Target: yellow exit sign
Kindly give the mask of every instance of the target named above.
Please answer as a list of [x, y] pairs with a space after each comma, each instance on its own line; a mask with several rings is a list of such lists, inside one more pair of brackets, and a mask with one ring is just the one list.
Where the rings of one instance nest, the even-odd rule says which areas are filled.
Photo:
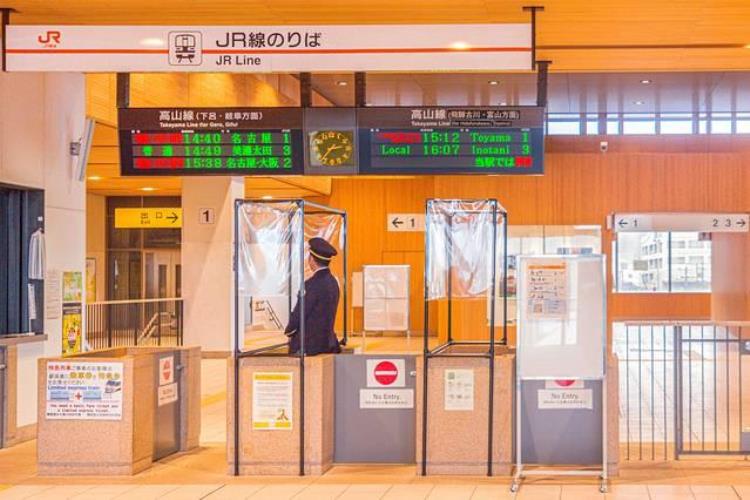
[[182, 228], [182, 208], [115, 208], [115, 228], [121, 229], [134, 228], [142, 229], [157, 228]]

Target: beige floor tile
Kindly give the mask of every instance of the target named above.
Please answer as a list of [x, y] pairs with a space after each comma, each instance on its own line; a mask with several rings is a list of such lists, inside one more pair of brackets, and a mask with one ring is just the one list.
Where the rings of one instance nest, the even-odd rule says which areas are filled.
[[436, 486], [431, 484], [401, 484], [395, 485], [390, 489], [389, 489], [383, 497], [383, 500], [415, 500], [427, 498], [431, 491]]
[[53, 486], [47, 485], [21, 485], [0, 491], [0, 499], [7, 500], [25, 499], [31, 496], [53, 488]]
[[502, 485], [478, 485], [475, 489], [473, 495], [471, 496], [471, 500], [508, 500], [514, 498], [515, 496], [510, 490], [510, 484], [504, 484]]
[[36, 500], [64, 500], [62, 499], [68, 500], [95, 487], [95, 485], [66, 485], [54, 486], [53, 488], [44, 490], [39, 493], [27, 497], [25, 498]]
[[266, 485], [224, 485], [224, 486], [205, 497], [208, 500], [243, 500], [252, 496]]
[[182, 485], [160, 497], [159, 500], [199, 500], [207, 496], [218, 489], [223, 485], [217, 484], [209, 484], [207, 485]]
[[340, 496], [350, 486], [347, 484], [314, 484], [306, 487], [294, 496], [294, 500], [334, 500]]
[[[750, 500], [750, 485], [734, 485], [733, 488], [738, 496], [743, 500]], [[0, 498], [2, 498], [1, 493]]]
[[348, 486], [344, 492], [336, 500], [377, 500], [383, 497], [392, 486], [389, 484], [353, 484]]
[[436, 485], [431, 491], [427, 498], [430, 500], [470, 500], [476, 487], [472, 485]]
[[302, 484], [274, 484], [263, 487], [250, 497], [253, 500], [289, 500], [302, 491], [306, 485]]
[[608, 491], [605, 497], [608, 500], [649, 500], [650, 496], [646, 485], [628, 485], [617, 484], [609, 486]]
[[548, 485], [521, 485], [521, 486], [516, 496], [517, 499], [524, 500], [560, 500], [562, 490], [560, 486]]
[[137, 486], [135, 485], [97, 485], [79, 494], [73, 496], [70, 500], [109, 500], [125, 494], [130, 491], [134, 490]]
[[680, 500], [693, 499], [694, 497], [689, 486], [685, 485], [649, 485], [648, 488], [651, 500]]
[[599, 485], [563, 485], [561, 488], [561, 500], [604, 500], [604, 494], [599, 491]]
[[158, 499], [180, 487], [180, 485], [172, 484], [165, 484], [161, 485], [140, 485], [135, 488], [115, 497], [118, 500], [153, 500]]
[[698, 500], [737, 500], [740, 498], [733, 488], [731, 486], [723, 485], [691, 485], [690, 487], [694, 497]]

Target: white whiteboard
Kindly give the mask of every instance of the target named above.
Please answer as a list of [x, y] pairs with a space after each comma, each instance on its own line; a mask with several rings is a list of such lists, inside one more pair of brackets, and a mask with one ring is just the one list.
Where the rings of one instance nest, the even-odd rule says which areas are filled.
[[523, 379], [603, 378], [605, 368], [606, 324], [606, 300], [604, 255], [587, 255], [583, 256], [520, 256], [518, 268], [518, 313], [517, 342], [518, 376]]
[[369, 331], [409, 331], [409, 277], [410, 265], [364, 265], [363, 270], [364, 310], [364, 330]]

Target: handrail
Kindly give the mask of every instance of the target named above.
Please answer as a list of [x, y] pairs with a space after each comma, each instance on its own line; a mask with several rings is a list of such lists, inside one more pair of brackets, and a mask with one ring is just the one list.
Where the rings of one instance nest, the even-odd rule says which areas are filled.
[[93, 302], [87, 302], [86, 306], [97, 305], [122, 304], [134, 304], [151, 303], [162, 302], [183, 301], [183, 297], [173, 297], [171, 298], [143, 299], [125, 300], [116, 300]]
[[677, 326], [696, 325], [700, 325], [711, 326], [709, 325], [725, 326], [750, 327], [750, 321], [715, 321], [703, 319], [689, 320], [682, 319], [676, 320], [661, 319], [647, 320], [631, 320], [619, 321], [615, 320], [614, 323], [621, 323], [627, 326], [631, 325], [635, 326], [640, 325], [673, 325]]

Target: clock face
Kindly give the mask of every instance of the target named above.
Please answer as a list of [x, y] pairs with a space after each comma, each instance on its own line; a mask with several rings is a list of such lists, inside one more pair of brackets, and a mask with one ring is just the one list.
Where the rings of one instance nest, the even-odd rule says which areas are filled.
[[310, 139], [310, 150], [312, 163], [321, 166], [351, 166], [354, 150], [353, 132], [349, 131], [345, 131], [328, 130], [326, 131], [318, 131], [311, 134]]

